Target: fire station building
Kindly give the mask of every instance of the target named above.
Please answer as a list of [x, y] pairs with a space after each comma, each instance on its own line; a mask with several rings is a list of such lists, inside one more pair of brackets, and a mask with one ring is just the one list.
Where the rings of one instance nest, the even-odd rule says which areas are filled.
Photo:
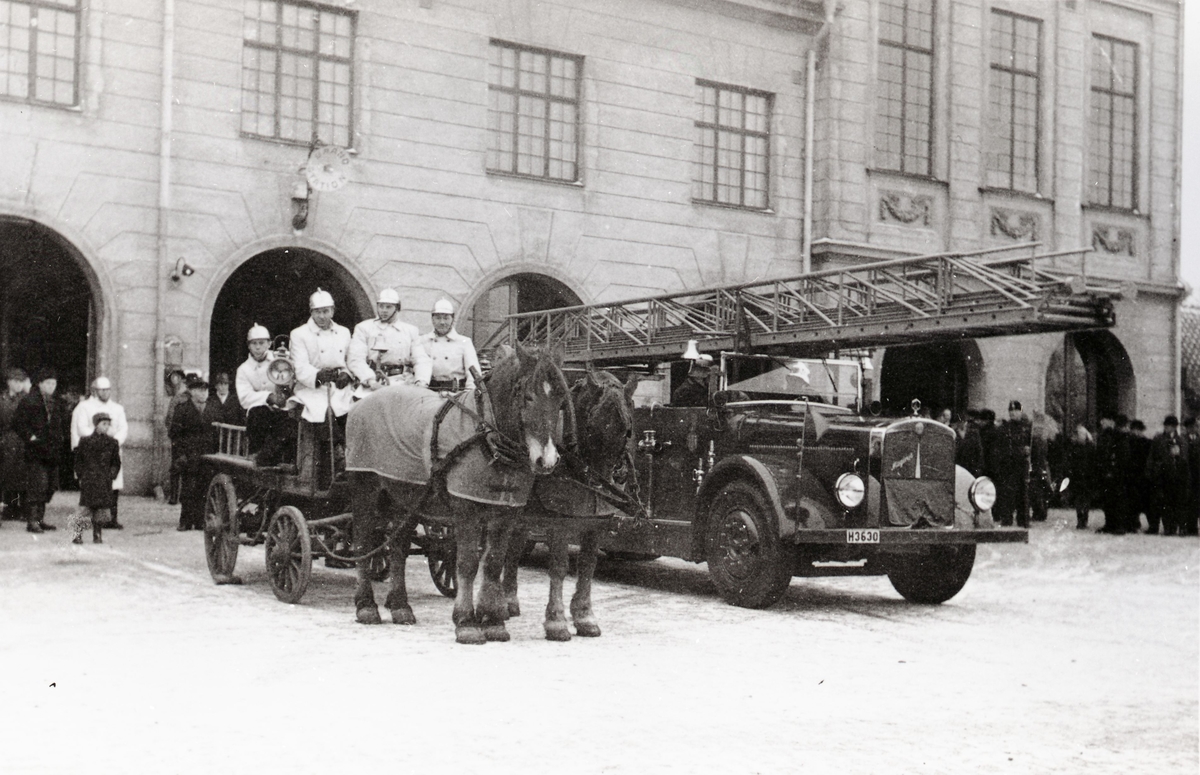
[[459, 308], [458, 329], [482, 342], [507, 314], [781, 276], [902, 256], [1040, 242], [1042, 251], [1083, 251], [1060, 259], [1057, 269], [1121, 285], [1114, 330], [892, 346], [872, 353], [872, 396], [897, 405], [915, 396], [936, 406], [1003, 408], [1013, 398], [1073, 423], [1112, 409], [1156, 423], [1180, 404], [1179, 261], [1182, 4], [1169, 0], [388, 0], [3, 0], [0, 17], [0, 367], [54, 365], [61, 385], [82, 389], [99, 373], [111, 377], [132, 426], [125, 454], [128, 492], [147, 492], [155, 482], [156, 450], [163, 446], [164, 374], [173, 368], [232, 372], [245, 356], [245, 331], [257, 321], [280, 335], [307, 319], [306, 297], [319, 286], [334, 295], [339, 323], [353, 328], [385, 286], [400, 292], [403, 318], [427, 330], [433, 301], [448, 296]]

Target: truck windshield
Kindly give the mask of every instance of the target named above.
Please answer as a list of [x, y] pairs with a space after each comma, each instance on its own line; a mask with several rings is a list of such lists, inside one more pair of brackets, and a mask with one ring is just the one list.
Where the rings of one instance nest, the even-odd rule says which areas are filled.
[[862, 367], [857, 361], [826, 359], [804, 359], [769, 356], [722, 354], [722, 389], [745, 393], [748, 398], [754, 400], [785, 399], [791, 400], [800, 399], [856, 408], [860, 405], [862, 384], [861, 375]]

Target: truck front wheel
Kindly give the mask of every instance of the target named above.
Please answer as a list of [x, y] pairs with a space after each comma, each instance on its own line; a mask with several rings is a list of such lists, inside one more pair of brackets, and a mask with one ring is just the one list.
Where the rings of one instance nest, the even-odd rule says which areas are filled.
[[956, 546], [935, 546], [919, 554], [909, 555], [899, 555], [890, 559], [888, 567], [888, 576], [894, 588], [908, 601], [921, 604], [939, 604], [955, 596], [965, 585], [971, 573], [976, 555], [976, 545], [969, 544]]
[[709, 572], [722, 598], [731, 604], [749, 608], [765, 608], [776, 602], [786, 590], [793, 574], [794, 556], [781, 542], [768, 503], [757, 488], [745, 482], [735, 481], [724, 486], [712, 502], [709, 510], [705, 549]]

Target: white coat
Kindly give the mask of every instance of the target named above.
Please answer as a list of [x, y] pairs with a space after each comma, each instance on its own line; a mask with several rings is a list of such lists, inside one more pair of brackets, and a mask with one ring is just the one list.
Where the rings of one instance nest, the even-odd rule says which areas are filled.
[[432, 360], [432, 379], [442, 380], [457, 379], [468, 389], [474, 389], [474, 380], [470, 367], [480, 368], [477, 355], [471, 339], [452, 330], [445, 336], [438, 336], [435, 331], [425, 334], [419, 339]]
[[424, 386], [428, 385], [431, 372], [431, 361], [422, 344], [420, 335], [416, 326], [400, 321], [394, 317], [391, 322], [385, 323], [377, 318], [362, 321], [355, 327], [347, 360], [350, 371], [363, 383], [375, 378], [375, 374], [368, 360], [380, 353], [381, 364], [385, 366], [392, 365], [411, 367], [414, 383]]
[[[299, 404], [303, 406], [302, 418], [309, 422], [321, 422], [325, 420], [326, 408], [331, 406], [336, 417], [347, 413], [353, 403], [353, 386], [338, 389], [334, 386], [316, 386], [316, 378], [319, 370], [327, 368], [347, 369], [346, 358], [351, 340], [350, 330], [334, 322], [329, 329], [321, 330], [310, 317], [308, 322], [292, 331], [290, 335], [290, 352], [296, 372], [296, 383], [293, 395], [288, 404]], [[331, 391], [331, 397], [327, 400], [327, 391]]]
[[235, 380], [236, 392], [243, 410], [248, 411], [252, 408], [266, 405], [268, 396], [273, 392], [275, 386], [268, 377], [268, 366], [275, 358], [274, 352], [268, 350], [262, 361], [255, 361], [251, 355], [237, 369]]

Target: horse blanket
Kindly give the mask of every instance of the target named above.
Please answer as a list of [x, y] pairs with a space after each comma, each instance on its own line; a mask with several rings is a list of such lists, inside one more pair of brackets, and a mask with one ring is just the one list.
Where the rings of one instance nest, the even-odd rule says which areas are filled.
[[[432, 439], [435, 417], [447, 401], [437, 393], [421, 387], [399, 384], [376, 390], [353, 406], [348, 415], [346, 430], [346, 470], [372, 472], [384, 478], [414, 484], [428, 485], [433, 477]], [[531, 471], [493, 460], [482, 443], [476, 442], [452, 461], [445, 471], [446, 492], [451, 495], [476, 502], [513, 507], [525, 506], [535, 477]], [[476, 418], [456, 404], [451, 406], [441, 421], [438, 432], [438, 459], [443, 459], [461, 443], [476, 435], [478, 426]], [[472, 400], [468, 394], [459, 399]]]

